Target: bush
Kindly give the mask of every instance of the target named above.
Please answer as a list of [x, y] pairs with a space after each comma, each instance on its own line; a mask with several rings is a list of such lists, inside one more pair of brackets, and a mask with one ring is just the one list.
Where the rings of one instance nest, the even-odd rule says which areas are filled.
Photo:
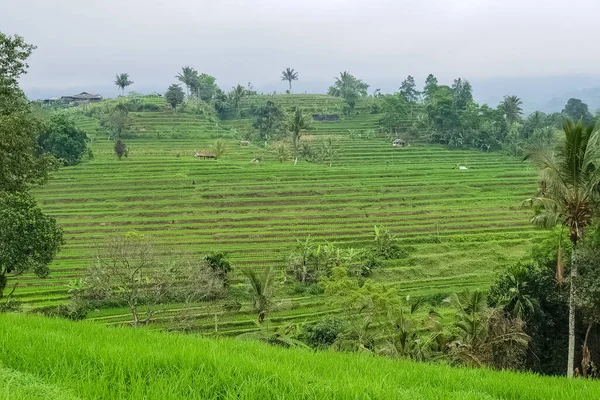
[[304, 332], [300, 335], [300, 339], [310, 346], [316, 349], [325, 349], [331, 346], [335, 342], [339, 335], [343, 333], [346, 329], [346, 323], [341, 319], [337, 317], [331, 317], [331, 316], [322, 319], [316, 323], [307, 327]]

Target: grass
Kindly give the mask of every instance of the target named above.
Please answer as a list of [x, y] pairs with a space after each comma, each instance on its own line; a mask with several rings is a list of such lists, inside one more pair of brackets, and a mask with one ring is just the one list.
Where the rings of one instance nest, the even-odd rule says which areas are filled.
[[293, 399], [580, 399], [592, 399], [600, 397], [600, 384], [594, 381], [536, 376], [529, 374], [460, 368], [361, 355], [276, 348], [258, 343], [224, 338], [212, 339], [186, 335], [157, 333], [139, 329], [108, 328], [88, 322], [73, 323], [69, 321], [6, 313], [0, 320], [0, 357], [4, 365], [0, 369], [0, 393], [11, 399], [27, 398], [62, 399]]
[[[535, 171], [519, 161], [500, 154], [471, 151], [450, 151], [441, 146], [419, 145], [401, 149], [393, 148], [389, 138], [377, 135], [369, 139], [350, 134], [348, 130], [365, 131], [376, 129], [379, 115], [369, 113], [369, 104], [359, 106], [360, 114], [334, 122], [315, 122], [305, 140], [314, 144], [329, 136], [334, 137], [341, 151], [332, 166], [288, 161], [281, 164], [270, 150], [254, 145], [239, 147], [238, 136], [251, 124], [249, 119], [222, 121], [217, 124], [185, 114], [174, 114], [169, 110], [130, 113], [140, 131], [136, 138], [126, 140], [130, 150], [130, 157], [119, 162], [113, 154], [113, 143], [97, 132], [98, 120], [77, 115], [80, 125], [96, 138], [93, 144], [94, 159], [77, 166], [62, 169], [49, 184], [36, 190], [35, 194], [44, 210], [56, 218], [65, 231], [66, 244], [51, 267], [52, 273], [45, 281], [30, 275], [20, 277], [21, 284], [15, 293], [26, 309], [59, 304], [68, 300], [66, 283], [80, 277], [92, 258], [94, 245], [109, 235], [136, 230], [151, 236], [169, 252], [185, 253], [198, 258], [212, 250], [226, 251], [236, 267], [262, 268], [268, 264], [283, 269], [282, 257], [294, 247], [296, 240], [310, 235], [319, 240], [329, 240], [342, 247], [363, 247], [371, 242], [374, 225], [385, 225], [412, 249], [408, 258], [386, 263], [386, 268], [375, 272], [374, 279], [387, 282], [403, 294], [447, 293], [468, 288], [486, 288], [498, 270], [521, 258], [540, 233], [530, 226], [528, 212], [519, 208], [521, 201], [535, 191], [536, 179]], [[313, 112], [334, 113], [341, 105], [340, 100], [324, 96], [302, 95], [280, 96], [254, 96], [244, 99], [241, 109], [248, 110], [268, 98], [288, 108], [296, 103]], [[291, 309], [275, 313], [280, 317], [322, 313], [322, 300], [300, 301], [285, 292], [280, 294], [281, 300], [291, 302]], [[207, 150], [219, 136], [227, 143], [227, 151], [221, 160], [198, 160], [191, 157], [195, 152]], [[112, 308], [113, 322], [127, 322], [126, 310]], [[245, 285], [241, 275], [234, 273], [233, 286]], [[106, 317], [106, 310], [91, 313], [90, 318]], [[261, 156], [266, 161], [259, 166], [249, 161]], [[467, 171], [452, 169], [458, 164], [469, 166]], [[253, 327], [253, 317], [248, 317], [245, 328]], [[224, 321], [239, 319], [234, 315], [224, 315]], [[212, 325], [208, 319], [199, 321], [199, 326]], [[157, 105], [165, 99], [151, 98]], [[198, 315], [207, 314], [199, 308]]]

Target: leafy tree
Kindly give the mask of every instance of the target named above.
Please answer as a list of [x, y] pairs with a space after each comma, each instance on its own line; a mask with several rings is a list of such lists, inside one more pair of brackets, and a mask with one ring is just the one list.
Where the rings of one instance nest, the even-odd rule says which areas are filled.
[[195, 69], [189, 66], [183, 66], [181, 72], [176, 75], [175, 77], [186, 86], [187, 90], [188, 96], [192, 94], [194, 90], [198, 87], [198, 82], [199, 78], [198, 73]]
[[218, 87], [216, 84], [216, 78], [208, 74], [202, 73], [197, 78], [194, 88], [194, 94], [198, 96], [201, 100], [207, 102], [211, 101], [218, 91]]
[[383, 115], [379, 122], [381, 126], [391, 133], [398, 133], [401, 128], [407, 125], [406, 122], [409, 116], [409, 105], [404, 95], [398, 92], [397, 94], [384, 96], [382, 105]]
[[134, 82], [129, 79], [129, 74], [127, 73], [120, 73], [115, 76], [115, 80], [114, 82], [117, 87], [121, 90], [122, 95], [124, 95], [124, 91], [126, 87], [132, 85]]
[[35, 119], [25, 96], [18, 86], [18, 78], [26, 72], [28, 66], [26, 61], [35, 47], [26, 43], [22, 37], [6, 35], [0, 32], [0, 298], [6, 287], [9, 274], [18, 275], [31, 270], [39, 276], [45, 276], [49, 273], [48, 266], [62, 243], [62, 232], [56, 225], [54, 219], [42, 213], [35, 201], [27, 192], [31, 185], [45, 183], [51, 172], [58, 168], [58, 161], [50, 154], [40, 154], [37, 135], [43, 126]]
[[283, 121], [285, 116], [282, 108], [271, 100], [267, 100], [264, 104], [257, 109], [255, 113], [256, 117], [253, 126], [258, 132], [262, 141], [267, 141], [276, 136], [282, 127]]
[[258, 313], [258, 320], [261, 324], [266, 316], [268, 310], [271, 304], [273, 279], [273, 266], [266, 266], [261, 275], [258, 275], [254, 269], [248, 268], [242, 270], [242, 273], [248, 278], [253, 298], [253, 304], [254, 308]]
[[101, 114], [100, 123], [101, 126], [108, 131], [108, 138], [121, 138], [132, 132], [132, 122], [129, 116], [129, 112], [126, 106], [121, 103], [116, 106], [110, 112]]
[[38, 142], [42, 151], [50, 153], [57, 158], [62, 160], [65, 165], [75, 165], [79, 163], [87, 150], [87, 137], [86, 133], [77, 128], [73, 120], [65, 114], [54, 114], [51, 118], [38, 138]]
[[226, 146], [224, 141], [220, 139], [217, 139], [211, 148], [211, 154], [218, 160], [226, 151]]
[[466, 108], [467, 104], [473, 100], [472, 92], [472, 88], [470, 82], [461, 78], [456, 78], [452, 86], [452, 92], [455, 106], [457, 110], [461, 110]]
[[0, 191], [0, 243], [0, 299], [7, 285], [8, 278], [20, 275], [26, 272], [33, 271], [38, 277], [46, 277], [49, 273], [48, 266], [63, 244], [63, 234], [53, 218], [44, 214], [31, 196], [25, 192], [10, 193], [5, 191]]
[[419, 98], [420, 92], [416, 89], [416, 85], [415, 81], [413, 77], [409, 75], [401, 84], [399, 89], [401, 95], [405, 98], [407, 102], [412, 103], [416, 103]]
[[505, 96], [503, 101], [499, 105], [499, 109], [504, 115], [506, 119], [509, 126], [516, 122], [520, 120], [523, 113], [523, 111], [521, 107], [522, 103], [521, 99], [514, 95], [512, 96]]
[[295, 108], [288, 122], [287, 128], [291, 135], [292, 143], [294, 151], [294, 154], [297, 158], [299, 151], [300, 145], [300, 141], [303, 131], [309, 130], [311, 126], [309, 120], [300, 108]]
[[172, 108], [174, 112], [179, 104], [183, 103], [184, 99], [184, 93], [180, 86], [176, 84], [171, 84], [165, 94], [165, 98], [167, 102]]
[[359, 79], [358, 79], [348, 72], [346, 71], [340, 73], [340, 77], [335, 77], [335, 82], [328, 90], [328, 95], [344, 98], [350, 110], [353, 110], [359, 98], [367, 96], [367, 92], [369, 85]]
[[0, 32], [0, 191], [25, 191], [30, 185], [46, 183], [50, 173], [58, 168], [59, 164], [51, 154], [41, 154], [38, 150], [38, 134], [43, 127], [40, 121], [35, 118], [24, 94], [18, 86], [18, 78], [25, 73], [28, 66], [26, 60], [36, 47], [25, 43], [23, 38], [17, 35], [9, 36]]
[[560, 225], [568, 228], [572, 247], [572, 255], [570, 277], [569, 312], [569, 336], [567, 370], [567, 376], [572, 377], [574, 373], [575, 343], [575, 320], [577, 263], [575, 256], [577, 252], [577, 245], [596, 213], [596, 201], [597, 189], [600, 182], [600, 147], [598, 131], [591, 126], [585, 127], [580, 120], [576, 125], [568, 119], [563, 125], [564, 137], [560, 140], [555, 149], [543, 148], [536, 148], [526, 156], [538, 167], [540, 174], [540, 186], [537, 194], [527, 202], [535, 212], [532, 222], [538, 226], [549, 227]]
[[120, 161], [124, 155], [126, 157], [128, 156], [128, 152], [126, 144], [120, 139], [117, 139], [114, 146], [114, 151], [117, 156]]
[[423, 95], [424, 95], [426, 101], [430, 99], [437, 90], [438, 88], [438, 81], [436, 77], [432, 74], [429, 74], [426, 79], [423, 91]]
[[440, 86], [435, 92], [429, 100], [426, 106], [426, 111], [434, 129], [438, 135], [434, 137], [440, 141], [447, 141], [449, 136], [458, 125], [458, 114], [454, 105], [454, 98], [452, 90], [447, 86]]
[[289, 85], [289, 90], [291, 93], [292, 85], [292, 81], [294, 81], [298, 80], [298, 73], [293, 70], [295, 69], [292, 69], [288, 67], [287, 69], [282, 72], [281, 80], [284, 81], [288, 81]]
[[589, 112], [588, 105], [579, 99], [574, 98], [570, 98], [562, 111], [563, 115], [572, 120], [575, 121], [582, 119], [584, 125], [588, 125], [592, 122], [593, 118], [592, 114]]

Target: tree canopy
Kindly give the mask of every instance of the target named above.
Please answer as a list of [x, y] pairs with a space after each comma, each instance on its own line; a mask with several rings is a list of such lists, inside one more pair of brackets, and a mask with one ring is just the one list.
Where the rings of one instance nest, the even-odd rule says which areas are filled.
[[58, 159], [62, 161], [64, 165], [75, 165], [80, 162], [87, 149], [87, 137], [86, 133], [77, 128], [75, 124], [71, 118], [65, 114], [60, 113], [52, 116], [45, 126], [38, 139], [39, 146], [43, 152], [50, 153]]
[[183, 91], [180, 86], [176, 84], [171, 84], [165, 94], [165, 98], [167, 102], [172, 108], [174, 111], [177, 107], [177, 106], [183, 102], [185, 96]]

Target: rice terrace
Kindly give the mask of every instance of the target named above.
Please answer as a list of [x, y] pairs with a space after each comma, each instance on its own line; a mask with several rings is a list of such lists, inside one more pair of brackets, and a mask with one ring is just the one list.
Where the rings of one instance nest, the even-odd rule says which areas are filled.
[[[377, 129], [377, 117], [365, 111], [340, 122], [315, 122], [310, 132], [311, 140], [332, 136], [339, 145], [339, 155], [331, 167], [303, 162], [293, 165], [293, 159], [281, 164], [272, 151], [255, 145], [241, 147], [235, 133], [252, 122], [238, 118], [217, 127], [187, 115], [174, 114], [163, 105], [164, 100], [156, 97], [141, 99], [159, 105], [160, 111], [131, 113], [131, 117], [141, 133], [127, 143], [131, 149], [128, 158], [120, 161], [115, 158], [111, 142], [97, 132], [97, 120], [80, 116], [78, 123], [93, 139], [94, 160], [78, 166], [61, 170], [48, 185], [35, 192], [44, 210], [59, 220], [65, 231], [66, 245], [54, 261], [51, 278], [37, 280], [34, 275], [20, 280], [23, 286], [16, 294], [20, 301], [33, 307], [58, 304], [68, 299], [68, 283], [81, 276], [94, 253], [94, 243], [115, 232], [139, 231], [149, 235], [170, 251], [180, 251], [200, 256], [212, 250], [227, 252], [234, 266], [260, 268], [269, 265], [284, 268], [283, 254], [296, 246], [296, 241], [311, 237], [350, 248], [359, 248], [372, 241], [374, 225], [382, 225], [394, 232], [411, 248], [409, 258], [388, 261], [385, 269], [375, 272], [375, 278], [394, 286], [403, 294], [444, 294], [488, 285], [499, 268], [519, 259], [539, 232], [528, 222], [528, 212], [519, 205], [535, 189], [536, 173], [518, 159], [497, 153], [483, 153], [479, 151], [451, 151], [443, 147], [417, 143], [402, 149], [392, 147], [387, 135], [364, 136]], [[318, 296], [290, 294], [283, 300], [289, 300], [291, 309], [273, 314], [302, 322], [316, 319], [326, 310]], [[333, 108], [341, 103], [327, 96], [279, 95], [261, 97], [287, 105], [300, 104], [306, 107]], [[224, 138], [228, 150], [220, 160], [198, 160], [191, 157], [199, 149], [207, 149], [218, 136]], [[248, 315], [246, 321], [229, 322], [225, 314], [220, 331], [254, 328], [254, 315]], [[107, 323], [128, 321], [128, 313], [117, 309], [100, 312], [98, 318]], [[257, 156], [264, 160], [259, 166], [250, 161]], [[213, 331], [214, 325], [210, 315], [206, 328]], [[468, 166], [467, 171], [455, 169], [457, 164]], [[199, 307], [199, 317], [207, 313]]]
[[[53, 5], [27, 0], [0, 9], [0, 43], [0, 399], [158, 399], [600, 399], [600, 77], [588, 68], [600, 59], [565, 61], [557, 50], [566, 39], [573, 54], [583, 54], [584, 31], [558, 32], [536, 21], [562, 18], [565, 5], [531, 7], [513, 2], [445, 2], [404, 4], [376, 0], [367, 5], [355, 0], [274, 4], [265, 0], [207, 2], [149, 2], [91, 3], [63, 0]], [[585, 0], [574, 0], [579, 11], [593, 16], [600, 8]], [[510, 31], [497, 27], [510, 14]]]

